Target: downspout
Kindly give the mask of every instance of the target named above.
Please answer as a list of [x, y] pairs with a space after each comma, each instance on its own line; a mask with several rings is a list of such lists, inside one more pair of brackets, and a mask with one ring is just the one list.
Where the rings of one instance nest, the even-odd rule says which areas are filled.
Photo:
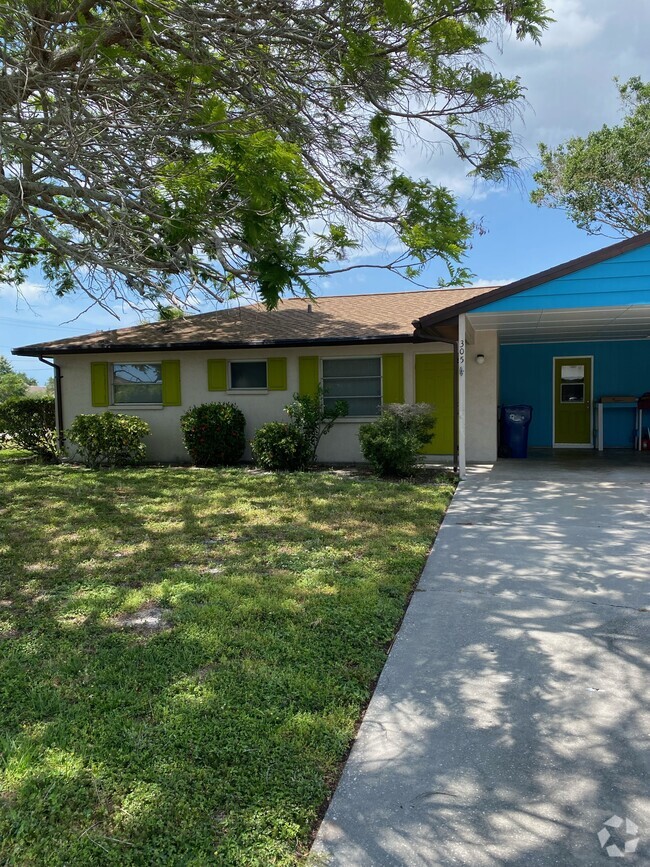
[[53, 362], [47, 360], [40, 355], [38, 360], [54, 369], [55, 383], [55, 396], [56, 418], [59, 447], [62, 451], [64, 447], [64, 436], [62, 400], [62, 389], [61, 384], [62, 376], [60, 366]]

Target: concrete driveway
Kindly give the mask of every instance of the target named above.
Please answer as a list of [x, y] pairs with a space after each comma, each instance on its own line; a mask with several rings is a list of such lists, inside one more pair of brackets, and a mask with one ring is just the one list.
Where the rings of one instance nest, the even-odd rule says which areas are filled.
[[[650, 600], [650, 457], [643, 455], [621, 463], [591, 454], [561, 460], [500, 462], [491, 470], [477, 470], [459, 487], [381, 677], [336, 792], [313, 847], [314, 861], [341, 867], [447, 865], [546, 867], [613, 863], [650, 866], [650, 805], [648, 635]], [[600, 834], [606, 820], [614, 816], [631, 821]]]

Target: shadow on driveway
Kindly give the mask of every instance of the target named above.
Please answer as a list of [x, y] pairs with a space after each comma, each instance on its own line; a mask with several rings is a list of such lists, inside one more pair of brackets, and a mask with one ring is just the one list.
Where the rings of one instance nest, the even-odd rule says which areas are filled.
[[[650, 535], [650, 464], [611, 470], [582, 461], [577, 472], [563, 463], [503, 462], [462, 482], [442, 527], [313, 848], [330, 865], [367, 867], [438, 865], [565, 867], [611, 862], [596, 834], [614, 813], [639, 825], [638, 849], [615, 863], [650, 865], [650, 804], [648, 646]], [[612, 838], [604, 845], [633, 845], [632, 836], [610, 828]]]

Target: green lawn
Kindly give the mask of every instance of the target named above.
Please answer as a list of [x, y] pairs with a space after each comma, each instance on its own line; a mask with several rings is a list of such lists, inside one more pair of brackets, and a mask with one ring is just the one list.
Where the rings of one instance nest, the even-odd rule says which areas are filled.
[[30, 452], [15, 448], [0, 448], [0, 462], [7, 461], [11, 461], [33, 459], [33, 456]]
[[[429, 484], [395, 483], [327, 474], [264, 475], [245, 470], [150, 469], [91, 472], [72, 467], [49, 467], [0, 461], [0, 865], [293, 865], [305, 854], [320, 809], [334, 785], [358, 721], [454, 488], [448, 480]], [[127, 619], [148, 616], [152, 624]]]

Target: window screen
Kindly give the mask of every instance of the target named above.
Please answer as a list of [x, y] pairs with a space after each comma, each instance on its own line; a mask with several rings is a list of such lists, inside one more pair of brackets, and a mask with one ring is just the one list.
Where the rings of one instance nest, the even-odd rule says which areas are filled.
[[267, 364], [264, 359], [263, 361], [234, 361], [230, 362], [230, 387], [233, 389], [267, 389]]
[[381, 358], [373, 358], [323, 359], [323, 385], [325, 406], [331, 406], [338, 400], [346, 400], [348, 407], [348, 416], [375, 416], [380, 414], [381, 404]]
[[113, 404], [157, 404], [162, 403], [162, 381], [161, 364], [112, 364]]

